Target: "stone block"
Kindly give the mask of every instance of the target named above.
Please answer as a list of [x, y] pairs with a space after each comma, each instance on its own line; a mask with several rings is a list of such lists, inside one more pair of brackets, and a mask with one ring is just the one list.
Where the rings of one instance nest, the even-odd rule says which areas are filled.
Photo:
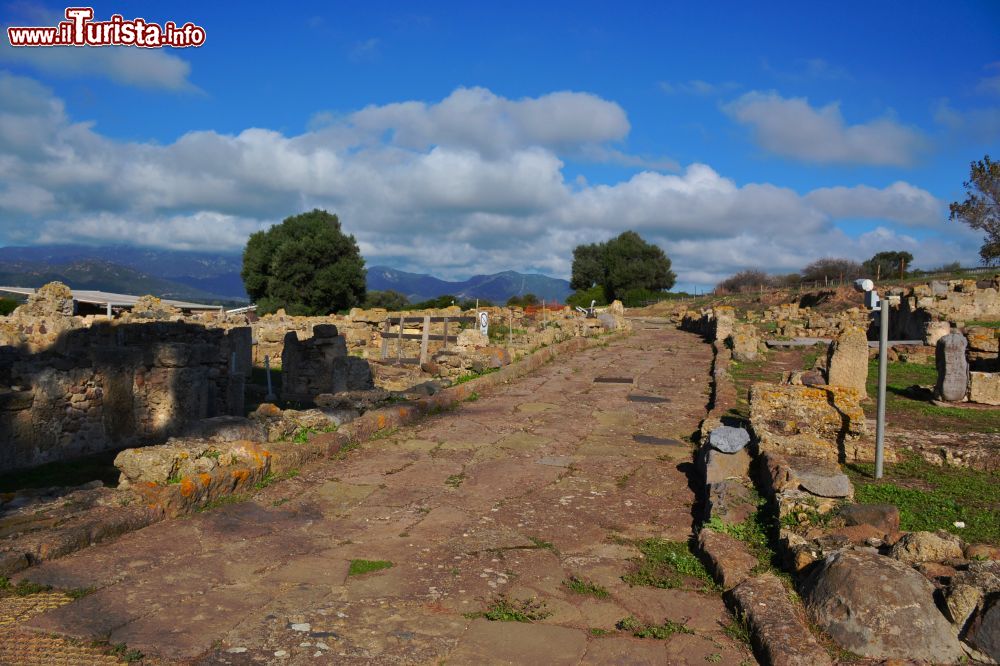
[[746, 429], [732, 426], [720, 426], [713, 429], [709, 435], [709, 445], [718, 451], [730, 454], [735, 453], [743, 449], [750, 441], [750, 436]]
[[749, 578], [753, 569], [759, 564], [757, 558], [750, 554], [745, 544], [731, 536], [708, 528], [703, 528], [698, 535], [698, 542], [701, 550], [709, 560], [710, 568], [717, 581], [726, 589], [734, 587]]
[[746, 449], [741, 449], [734, 453], [723, 453], [709, 446], [704, 448], [698, 459], [700, 468], [707, 484], [714, 484], [732, 478], [742, 479], [748, 476], [750, 462], [750, 456]]
[[743, 522], [755, 512], [757, 508], [755, 494], [742, 480], [730, 478], [708, 486], [708, 495], [705, 506], [706, 512], [705, 517], [706, 521], [716, 518], [727, 524], [738, 524]]
[[938, 340], [936, 347], [936, 362], [938, 377], [935, 392], [937, 399], [953, 402], [964, 400], [968, 391], [969, 369], [966, 353], [968, 344], [966, 338], [958, 332], [952, 332]]
[[840, 334], [831, 347], [831, 353], [828, 365], [828, 385], [855, 389], [861, 397], [865, 397], [868, 368], [868, 354], [869, 348], [866, 333], [858, 327], [849, 326]]
[[980, 372], [970, 371], [969, 394], [969, 400], [976, 403], [989, 405], [1000, 406], [1000, 372]]
[[839, 514], [844, 520], [847, 526], [871, 525], [886, 534], [891, 534], [899, 531], [900, 525], [900, 517], [898, 508], [890, 504], [846, 504], [840, 508]]
[[940, 530], [934, 533], [924, 531], [912, 532], [904, 535], [892, 548], [891, 557], [908, 564], [912, 564], [924, 562], [943, 562], [947, 560], [963, 558], [965, 544], [960, 538], [945, 531]]

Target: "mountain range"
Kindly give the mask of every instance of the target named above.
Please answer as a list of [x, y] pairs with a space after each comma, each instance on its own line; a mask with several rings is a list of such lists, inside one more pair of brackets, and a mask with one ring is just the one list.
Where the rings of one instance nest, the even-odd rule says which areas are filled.
[[[160, 297], [217, 304], [246, 303], [247, 298], [240, 275], [242, 259], [240, 254], [212, 253], [117, 246], [48, 245], [0, 247], [0, 286], [37, 287], [57, 279], [75, 288], [131, 294], [153, 294]], [[446, 281], [426, 274], [410, 273], [383, 266], [370, 266], [367, 275], [368, 290], [395, 290], [407, 296], [412, 303], [448, 294], [464, 299], [486, 299], [500, 304], [510, 297], [533, 293], [540, 299], [562, 302], [571, 292], [568, 281], [539, 274], [525, 274], [509, 271], [488, 275], [476, 275], [464, 281]]]

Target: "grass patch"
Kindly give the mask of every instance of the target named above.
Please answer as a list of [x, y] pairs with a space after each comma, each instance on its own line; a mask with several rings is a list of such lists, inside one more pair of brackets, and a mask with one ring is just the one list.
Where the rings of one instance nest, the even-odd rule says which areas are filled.
[[971, 321], [965, 321], [965, 328], [974, 327], [983, 327], [996, 329], [1000, 329], [1000, 320], [975, 320]]
[[723, 631], [727, 637], [735, 641], [741, 642], [747, 645], [751, 645], [752, 635], [747, 619], [745, 615], [741, 613], [733, 618], [729, 623], [723, 627]]
[[0, 577], [0, 592], [22, 597], [52, 590], [51, 585], [43, 585], [26, 580], [22, 580], [15, 584], [5, 577]]
[[563, 581], [563, 584], [573, 592], [577, 594], [591, 596], [601, 599], [609, 598], [609, 593], [607, 589], [591, 581], [590, 581], [573, 576], [568, 579]]
[[250, 496], [240, 493], [238, 494], [224, 495], [224, 496], [211, 500], [196, 508], [196, 512], [204, 512], [225, 506], [233, 504], [241, 503], [248, 500]]
[[131, 649], [124, 643], [119, 643], [109, 648], [109, 654], [116, 656], [128, 663], [131, 663], [141, 661], [145, 655], [137, 649]]
[[550, 616], [551, 612], [547, 611], [545, 601], [530, 599], [512, 600], [502, 594], [496, 597], [487, 607], [484, 611], [464, 614], [467, 619], [483, 618], [492, 621], [528, 623], [544, 619]]
[[629, 632], [634, 636], [640, 638], [649, 638], [661, 640], [666, 640], [679, 633], [684, 634], [693, 634], [694, 632], [683, 623], [675, 622], [671, 620], [666, 620], [662, 625], [646, 625], [631, 615], [619, 621], [616, 626], [619, 630]]
[[592, 636], [596, 637], [600, 637], [605, 636], [611, 633], [610, 631], [605, 629], [599, 628], [590, 628], [588, 633]]
[[[905, 423], [911, 427], [932, 430], [961, 433], [965, 432], [1000, 433], [1000, 423], [995, 410], [972, 409], [953, 407], [940, 407], [929, 403], [929, 396], [909, 390], [913, 386], [933, 386], [937, 380], [936, 368], [932, 365], [892, 362], [887, 364], [886, 409], [888, 423]], [[869, 364], [867, 387], [868, 395], [877, 396], [878, 361], [874, 358]], [[876, 400], [871, 400], [864, 405], [867, 416], [875, 416]]]
[[471, 372], [460, 376], [452, 380], [452, 386], [462, 384], [492, 373], [496, 372], [501, 368], [488, 368], [478, 372]]
[[[932, 531], [943, 528], [971, 542], [985, 542], [1000, 546], [1000, 486], [997, 475], [964, 468], [934, 465], [913, 454], [908, 454], [902, 461], [886, 465], [882, 481], [874, 481], [874, 465], [861, 463], [845, 465], [855, 486], [857, 502], [866, 503], [890, 503], [899, 507], [901, 529], [908, 531]], [[966, 528], [955, 528], [955, 521], [965, 522]]]
[[667, 589], [686, 588], [690, 580], [697, 581], [697, 588], [703, 591], [716, 590], [713, 578], [686, 542], [677, 542], [654, 538], [641, 541], [635, 544], [644, 556], [635, 561], [635, 571], [622, 576], [622, 580], [630, 585]]
[[535, 548], [540, 549], [544, 549], [554, 551], [556, 550], [554, 544], [537, 537], [527, 537], [533, 544]]
[[445, 481], [445, 485], [456, 489], [460, 487], [465, 479], [464, 472], [456, 475], [450, 475]]
[[473, 391], [471, 394], [464, 399], [464, 402], [474, 402], [478, 400], [480, 398], [480, 394], [478, 394], [478, 392]]
[[75, 600], [88, 596], [96, 591], [95, 587], [91, 586], [91, 587], [74, 588], [65, 591], [66, 595]]
[[[398, 431], [398, 427], [391, 427], [378, 430], [371, 435], [369, 439], [370, 441], [374, 441], [384, 439], [390, 437]], [[346, 448], [346, 446], [341, 448], [342, 453]]]
[[356, 559], [351, 560], [348, 575], [352, 577], [390, 568], [395, 565], [391, 561], [377, 560]]

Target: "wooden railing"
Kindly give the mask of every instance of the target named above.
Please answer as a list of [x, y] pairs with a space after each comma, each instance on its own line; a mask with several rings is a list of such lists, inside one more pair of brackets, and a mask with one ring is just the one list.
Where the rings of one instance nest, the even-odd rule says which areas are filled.
[[[386, 318], [382, 333], [381, 358], [383, 362], [389, 360], [389, 348], [390, 340], [395, 338], [397, 342], [395, 364], [425, 364], [428, 359], [428, 349], [430, 341], [443, 341], [446, 350], [449, 342], [457, 342], [458, 335], [448, 335], [449, 323], [462, 324], [474, 324], [478, 321], [473, 317], [422, 316], [412, 317], [399, 316], [395, 318], [391, 317]], [[419, 357], [403, 357], [403, 344], [404, 340], [421, 340]], [[404, 333], [405, 323], [422, 323], [422, 332], [418, 334], [412, 333]], [[431, 324], [443, 323], [443, 334], [434, 334], [430, 333]], [[398, 332], [393, 333], [391, 329], [393, 325], [398, 325]]]

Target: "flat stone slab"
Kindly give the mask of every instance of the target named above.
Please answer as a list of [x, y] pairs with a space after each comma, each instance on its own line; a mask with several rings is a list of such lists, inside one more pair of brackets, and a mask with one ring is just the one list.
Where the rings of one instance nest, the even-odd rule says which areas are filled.
[[596, 377], [593, 381], [594, 383], [617, 384], [634, 384], [634, 379], [630, 377]]
[[662, 438], [650, 435], [640, 434], [635, 434], [632, 437], [635, 442], [642, 444], [648, 444], [662, 446], [687, 446], [685, 443], [679, 440], [667, 438]]
[[631, 402], [657, 404], [671, 402], [669, 398], [659, 396], [647, 395], [631, 394], [627, 396], [627, 400]]
[[723, 425], [712, 430], [709, 435], [709, 445], [718, 451], [728, 454], [732, 454], [741, 450], [750, 443], [750, 433], [744, 428]]
[[764, 663], [792, 666], [833, 666], [832, 660], [805, 625], [799, 619], [801, 614], [793, 605], [781, 581], [772, 574], [765, 574], [747, 580], [730, 591], [727, 596], [739, 613], [743, 614], [752, 631], [754, 643], [764, 658]]
[[764, 342], [768, 348], [782, 348], [805, 347], [812, 346], [818, 344], [828, 344], [832, 342], [831, 338], [824, 338], [802, 337], [788, 340], [769, 339]]
[[583, 630], [548, 625], [513, 622], [493, 622], [481, 619], [472, 622], [456, 649], [448, 658], [449, 662], [457, 664], [557, 664], [575, 665], [583, 658], [587, 645], [587, 637]]

